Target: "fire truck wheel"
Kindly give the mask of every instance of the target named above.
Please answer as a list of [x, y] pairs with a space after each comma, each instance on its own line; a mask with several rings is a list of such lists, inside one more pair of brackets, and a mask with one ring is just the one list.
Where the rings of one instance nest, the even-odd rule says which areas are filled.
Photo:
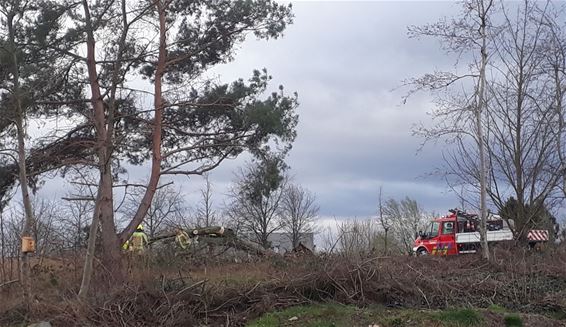
[[426, 249], [424, 248], [419, 248], [417, 251], [417, 256], [424, 256], [428, 255], [428, 253]]

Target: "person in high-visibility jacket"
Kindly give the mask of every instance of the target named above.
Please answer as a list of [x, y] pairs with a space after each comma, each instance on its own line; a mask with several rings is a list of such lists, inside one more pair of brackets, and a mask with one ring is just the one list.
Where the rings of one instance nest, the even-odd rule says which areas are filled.
[[141, 254], [145, 251], [149, 243], [149, 240], [147, 235], [145, 234], [143, 225], [141, 224], [140, 224], [132, 235], [127, 243], [127, 247], [129, 251]]
[[183, 250], [187, 248], [191, 243], [190, 239], [188, 235], [185, 231], [180, 228], [176, 228], [175, 231], [176, 235], [175, 240], [176, 244]]

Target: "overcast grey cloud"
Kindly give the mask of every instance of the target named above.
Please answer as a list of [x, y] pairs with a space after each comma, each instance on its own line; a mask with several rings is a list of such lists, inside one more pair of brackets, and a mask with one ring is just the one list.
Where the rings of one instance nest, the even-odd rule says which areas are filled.
[[443, 211], [455, 205], [455, 197], [448, 193], [443, 181], [425, 177], [441, 164], [440, 148], [429, 146], [417, 154], [421, 140], [411, 136], [411, 128], [416, 123], [429, 121], [426, 112], [431, 110], [430, 99], [425, 95], [414, 96], [407, 105], [400, 106], [401, 97], [407, 90], [391, 91], [400, 86], [403, 80], [437, 69], [448, 68], [455, 62], [445, 55], [434, 40], [410, 40], [406, 34], [407, 26], [432, 22], [459, 9], [450, 2], [294, 2], [295, 22], [287, 31], [283, 39], [266, 42], [249, 41], [244, 44], [235, 61], [218, 69], [217, 73], [225, 79], [247, 76], [252, 68], [266, 67], [274, 77], [274, 82], [282, 84], [290, 91], [298, 91], [300, 99], [298, 137], [288, 160], [297, 181], [318, 194], [322, 216], [370, 216], [375, 214], [378, 189], [382, 185], [387, 196], [400, 197], [407, 195], [416, 198], [429, 210]]
[[[288, 92], [298, 91], [300, 99], [298, 136], [288, 159], [295, 181], [317, 194], [322, 216], [349, 217], [366, 217], [375, 215], [379, 186], [383, 187], [385, 196], [398, 197], [410, 196], [418, 200], [426, 210], [444, 211], [457, 205], [455, 196], [449, 192], [443, 181], [428, 175], [442, 163], [441, 148], [429, 145], [417, 154], [421, 140], [410, 135], [413, 124], [430, 121], [426, 114], [433, 106], [426, 94], [415, 95], [406, 105], [401, 105], [401, 98], [406, 89], [397, 89], [405, 79], [438, 69], [450, 68], [455, 61], [444, 54], [435, 40], [417, 40], [406, 37], [407, 26], [433, 22], [445, 15], [455, 14], [460, 8], [452, 2], [349, 2], [294, 2], [295, 23], [287, 29], [284, 38], [267, 41], [257, 41], [252, 37], [243, 43], [233, 62], [217, 67], [210, 73], [225, 82], [250, 76], [253, 69], [267, 68], [273, 79], [273, 91], [281, 83]], [[229, 161], [211, 173], [211, 179], [214, 184], [216, 204], [221, 204], [232, 179], [234, 171], [245, 164], [247, 157], [243, 156], [237, 160]], [[189, 178], [183, 177], [176, 180], [191, 205], [198, 200], [198, 189], [203, 185], [201, 178], [197, 176]], [[67, 191], [57, 183], [46, 183], [42, 194], [61, 196]], [[149, 174], [147, 167], [130, 167], [129, 178], [142, 179]]]

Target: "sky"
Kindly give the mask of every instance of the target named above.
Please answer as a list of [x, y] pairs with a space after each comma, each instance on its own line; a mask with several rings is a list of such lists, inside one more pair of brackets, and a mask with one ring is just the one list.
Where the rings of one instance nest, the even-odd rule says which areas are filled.
[[[450, 69], [455, 61], [441, 50], [437, 41], [408, 39], [407, 26], [434, 22], [443, 16], [449, 15], [460, 9], [451, 2], [383, 2], [379, 1], [315, 2], [293, 2], [295, 18], [281, 39], [266, 41], [248, 40], [243, 44], [234, 61], [217, 68], [220, 78], [227, 81], [243, 76], [249, 76], [252, 69], [265, 67], [273, 77], [273, 89], [281, 83], [288, 92], [297, 91], [300, 97], [298, 136], [287, 160], [296, 182], [315, 193], [317, 197], [321, 216], [330, 217], [375, 217], [380, 186], [385, 197], [401, 198], [407, 196], [414, 198], [428, 211], [444, 212], [458, 204], [456, 198], [447, 188], [445, 182], [430, 174], [441, 165], [441, 147], [430, 145], [418, 151], [423, 140], [411, 135], [413, 126], [418, 123], [431, 123], [427, 114], [432, 108], [431, 98], [425, 94], [416, 95], [403, 106], [402, 97], [409, 90], [402, 88], [403, 80], [439, 69]], [[211, 178], [221, 189], [231, 182], [231, 163], [212, 173]]]
[[[444, 16], [454, 14], [460, 8], [452, 2], [363, 1], [325, 2], [299, 1], [293, 3], [295, 18], [281, 39], [265, 41], [249, 37], [239, 48], [233, 61], [219, 66], [209, 73], [224, 82], [249, 77], [254, 69], [266, 68], [273, 77], [272, 92], [282, 83], [288, 93], [296, 91], [299, 95], [297, 138], [287, 159], [294, 182], [306, 188], [316, 195], [320, 216], [327, 219], [360, 218], [376, 216], [379, 188], [382, 187], [384, 197], [400, 199], [407, 196], [417, 200], [424, 210], [443, 213], [457, 205], [457, 199], [440, 177], [430, 174], [442, 165], [441, 144], [427, 145], [419, 151], [422, 140], [412, 134], [413, 125], [420, 123], [430, 124], [431, 120], [427, 113], [434, 107], [428, 94], [417, 94], [402, 105], [402, 97], [409, 89], [402, 88], [403, 80], [437, 70], [452, 69], [455, 61], [442, 51], [437, 41], [430, 39], [410, 39], [407, 35], [407, 26], [431, 23]], [[236, 170], [244, 165], [248, 159], [244, 156], [236, 160], [227, 161], [209, 174], [213, 187], [213, 200], [217, 207], [221, 207]], [[200, 176], [190, 177], [178, 177], [174, 181], [183, 193], [189, 206], [195, 206], [204, 183]], [[59, 181], [47, 182], [40, 194], [56, 197], [64, 196], [68, 189]], [[149, 173], [148, 167], [130, 167], [129, 178], [145, 180]]]

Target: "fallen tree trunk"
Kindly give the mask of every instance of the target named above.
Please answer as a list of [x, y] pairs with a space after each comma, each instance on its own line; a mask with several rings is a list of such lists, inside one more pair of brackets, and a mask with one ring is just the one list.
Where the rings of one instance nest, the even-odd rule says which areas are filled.
[[[272, 250], [264, 248], [258, 244], [250, 241], [238, 238], [235, 234], [232, 229], [216, 226], [209, 227], [192, 229], [188, 236], [193, 238], [199, 236], [199, 242], [205, 242], [208, 244], [213, 244], [219, 246], [227, 246], [248, 252], [263, 256], [276, 254]], [[160, 241], [176, 238], [176, 233], [169, 233], [154, 237], [149, 240], [150, 244]]]

